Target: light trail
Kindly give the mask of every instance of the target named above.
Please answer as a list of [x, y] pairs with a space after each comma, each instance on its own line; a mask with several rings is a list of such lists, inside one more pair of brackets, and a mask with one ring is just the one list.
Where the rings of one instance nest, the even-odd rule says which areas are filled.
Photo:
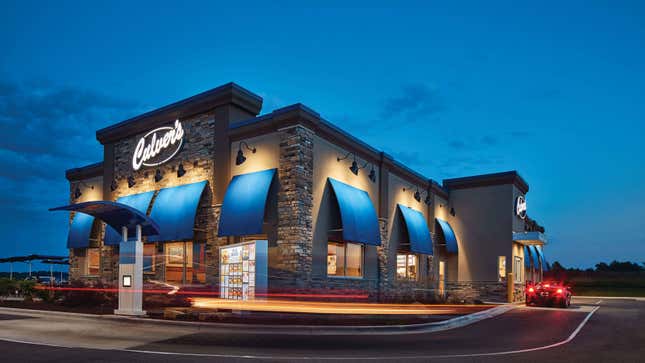
[[448, 305], [396, 304], [372, 303], [328, 302], [295, 301], [281, 300], [234, 300], [196, 297], [191, 300], [194, 308], [234, 310], [243, 311], [281, 312], [290, 313], [331, 314], [374, 315], [451, 315], [464, 313], [464, 311], [478, 311], [487, 309], [491, 307], [486, 305], [466, 305], [462, 306]]

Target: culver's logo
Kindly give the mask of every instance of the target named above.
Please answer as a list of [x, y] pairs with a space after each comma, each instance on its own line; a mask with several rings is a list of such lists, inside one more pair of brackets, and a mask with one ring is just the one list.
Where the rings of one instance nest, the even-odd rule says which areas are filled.
[[135, 148], [132, 160], [132, 166], [135, 171], [140, 169], [143, 166], [156, 166], [165, 163], [178, 153], [183, 143], [184, 130], [180, 121], [176, 120], [173, 127], [171, 126], [160, 127], [149, 132], [139, 139]]
[[523, 219], [526, 217], [527, 212], [527, 208], [526, 201], [524, 196], [521, 195], [516, 198], [516, 202], [515, 209], [516, 215]]

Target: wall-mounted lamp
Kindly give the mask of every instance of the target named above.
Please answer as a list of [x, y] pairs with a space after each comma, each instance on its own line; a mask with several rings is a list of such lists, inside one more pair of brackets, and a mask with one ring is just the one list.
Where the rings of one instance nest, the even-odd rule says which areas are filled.
[[127, 179], [128, 183], [128, 187], [131, 188], [135, 186], [136, 184], [136, 182], [133, 176], [131, 174]]
[[352, 152], [347, 152], [344, 156], [340, 157], [336, 157], [338, 162], [348, 159], [351, 155], [352, 159], [352, 162], [349, 169], [354, 175], [358, 176], [360, 170], [366, 168], [368, 164], [372, 167], [368, 176], [369, 180], [376, 183], [376, 175], [374, 165], [367, 161], [362, 165], [358, 165], [356, 154]]
[[113, 193], [118, 187], [118, 184], [116, 180], [117, 179], [113, 179], [110, 185], [110, 189]]
[[[430, 195], [429, 191], [424, 190], [422, 191], [419, 190], [418, 185], [413, 195], [414, 199], [418, 202], [421, 202], [422, 194], [425, 193], [426, 195], [424, 202], [428, 206], [432, 204], [432, 199]], [[412, 187], [408, 187], [407, 189], [404, 186], [403, 191], [410, 190], [412, 190]]]
[[456, 214], [455, 210], [453, 210], [455, 209], [451, 207], [450, 212], [450, 214], [454, 217]]
[[183, 176], [186, 172], [182, 163], [180, 163], [177, 170], [177, 177], [179, 178]]
[[155, 176], [154, 175], [155, 182], [158, 182], [162, 180], [163, 179], [163, 175], [160, 169], [156, 169]]
[[239, 143], [239, 147], [238, 152], [236, 158], [236, 165], [240, 165], [246, 161], [246, 157], [245, 157], [243, 152], [242, 147], [245, 146], [247, 150], [251, 151], [252, 153], [256, 153], [257, 149], [254, 147], [251, 148], [245, 141], [243, 141]]
[[82, 192], [80, 188], [81, 184], [82, 185], [87, 188], [94, 189], [94, 186], [86, 183], [82, 181], [78, 181], [74, 190], [74, 196], [73, 194], [74, 199], [77, 199], [81, 197], [83, 193]]

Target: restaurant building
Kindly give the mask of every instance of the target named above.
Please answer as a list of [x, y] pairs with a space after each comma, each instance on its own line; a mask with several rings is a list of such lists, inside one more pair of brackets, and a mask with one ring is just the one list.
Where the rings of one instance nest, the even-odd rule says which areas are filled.
[[[103, 161], [67, 171], [72, 205], [101, 200], [136, 212], [155, 223], [158, 229], [142, 237], [144, 281], [184, 287], [198, 286], [218, 292], [222, 298], [239, 299], [309, 295], [343, 296], [355, 291], [365, 295], [369, 301], [445, 301], [506, 300], [506, 279], [512, 278], [519, 293], [527, 280], [538, 281], [548, 265], [543, 257], [544, 229], [526, 215], [526, 196], [530, 187], [516, 171], [445, 180], [441, 184], [418, 173], [345, 132], [300, 103], [260, 115], [262, 98], [235, 84], [230, 83], [97, 131], [96, 138], [103, 147]], [[125, 264], [128, 254], [120, 232], [90, 215], [77, 211], [70, 214], [70, 279], [118, 284], [120, 264]]]

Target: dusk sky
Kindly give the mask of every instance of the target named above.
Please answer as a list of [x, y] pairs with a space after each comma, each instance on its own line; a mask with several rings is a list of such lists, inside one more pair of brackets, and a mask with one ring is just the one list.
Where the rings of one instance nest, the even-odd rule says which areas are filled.
[[549, 242], [545, 250], [548, 259], [567, 266], [589, 267], [600, 261], [623, 260], [645, 262], [645, 189], [641, 186], [645, 177], [645, 2], [543, 2], [521, 7], [514, 3], [456, 3], [427, 6], [426, 2], [399, 8], [374, 1], [347, 7], [345, 2], [324, 1], [324, 7], [301, 7], [310, 2], [243, 2], [239, 8], [228, 3], [180, 1], [181, 7], [125, 2], [51, 2], [3, 1], [0, 21], [0, 199], [3, 211], [0, 226], [1, 257], [37, 253], [66, 255], [67, 214], [47, 212], [47, 208], [67, 204], [68, 187], [63, 171], [102, 160], [102, 148], [95, 137], [95, 130], [232, 81], [264, 97], [262, 114], [299, 101], [319, 112], [324, 118], [434, 180], [515, 169], [531, 184], [527, 199], [529, 215], [545, 227]]

